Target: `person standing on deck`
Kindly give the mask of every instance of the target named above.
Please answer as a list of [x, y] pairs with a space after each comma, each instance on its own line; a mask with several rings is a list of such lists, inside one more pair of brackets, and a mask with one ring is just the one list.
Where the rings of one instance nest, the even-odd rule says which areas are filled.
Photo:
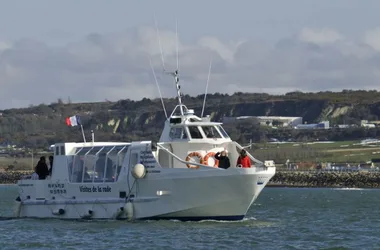
[[49, 164], [50, 162], [49, 174], [51, 177], [52, 173], [53, 163], [53, 159], [54, 159], [52, 155], [50, 156], [49, 157]]
[[237, 167], [247, 168], [251, 168], [251, 163], [250, 159], [247, 155], [246, 151], [243, 148], [240, 153], [240, 155], [237, 161]]
[[228, 169], [230, 166], [230, 161], [227, 155], [227, 153], [224, 149], [224, 151], [216, 153], [214, 157], [215, 157], [215, 159], [219, 161], [219, 166], [218, 166], [219, 168]]
[[49, 175], [49, 172], [48, 167], [46, 163], [46, 159], [45, 156], [42, 156], [37, 164], [36, 168], [36, 172], [38, 175], [40, 180], [43, 180], [47, 178], [45, 177]]

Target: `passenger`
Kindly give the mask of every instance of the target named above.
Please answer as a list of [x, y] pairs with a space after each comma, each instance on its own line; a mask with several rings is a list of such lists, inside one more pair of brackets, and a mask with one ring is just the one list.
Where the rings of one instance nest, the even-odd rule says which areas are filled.
[[46, 158], [43, 156], [42, 156], [37, 164], [36, 168], [36, 172], [38, 175], [40, 180], [43, 180], [47, 178], [45, 177], [49, 175], [49, 173], [48, 167], [46, 163]]
[[83, 180], [90, 180], [91, 178], [89, 174], [88, 173], [88, 169], [89, 168], [85, 167], [84, 172]]
[[215, 159], [219, 161], [219, 166], [218, 166], [219, 168], [228, 169], [230, 166], [230, 161], [227, 155], [227, 153], [224, 149], [224, 151], [216, 153], [215, 155]]
[[38, 180], [39, 178], [38, 174], [36, 172], [36, 167], [34, 167], [34, 171], [35, 171], [31, 176], [31, 180]]
[[204, 131], [207, 138], [213, 138], [213, 135], [209, 128], [205, 129], [207, 128], [204, 128]]
[[51, 156], [53, 155], [49, 156], [49, 162], [50, 164], [49, 173], [50, 177], [52, 175], [53, 161], [53, 156]]
[[112, 178], [115, 180], [117, 180], [119, 175], [120, 175], [121, 170], [122, 166], [119, 165], [117, 168], [116, 175]]
[[[97, 173], [97, 176], [95, 176], [95, 179], [102, 179], [104, 178], [104, 174], [106, 163], [106, 154], [103, 154], [102, 156], [101, 154], [96, 162], [95, 170], [94, 174]], [[109, 160], [108, 161], [109, 163]]]
[[247, 155], [246, 151], [243, 148], [240, 153], [240, 155], [237, 161], [237, 167], [248, 168], [250, 168], [251, 167], [251, 163], [250, 159]]
[[[114, 169], [112, 160], [108, 158], [107, 161], [107, 165], [105, 171], [105, 178], [108, 180], [112, 179], [112, 177], [114, 173]], [[103, 179], [104, 178], [103, 174], [104, 176], [104, 169], [103, 169], [101, 178]]]
[[79, 159], [79, 160], [76, 164], [77, 169], [75, 170], [75, 174], [74, 172], [76, 182], [80, 183], [81, 181], [82, 183], [82, 177], [84, 170], [84, 161], [81, 159]]

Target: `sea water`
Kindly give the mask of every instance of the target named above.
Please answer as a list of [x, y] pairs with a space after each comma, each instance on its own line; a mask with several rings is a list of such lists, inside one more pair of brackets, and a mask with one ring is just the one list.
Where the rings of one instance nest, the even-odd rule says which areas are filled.
[[286, 188], [265, 188], [257, 200], [252, 206], [244, 220], [236, 222], [203, 221], [199, 222], [160, 221], [138, 221], [134, 222], [120, 221], [67, 221], [51, 219], [8, 219], [12, 215], [13, 201], [17, 196], [16, 186], [0, 186], [0, 249], [380, 249], [380, 190], [374, 189]]

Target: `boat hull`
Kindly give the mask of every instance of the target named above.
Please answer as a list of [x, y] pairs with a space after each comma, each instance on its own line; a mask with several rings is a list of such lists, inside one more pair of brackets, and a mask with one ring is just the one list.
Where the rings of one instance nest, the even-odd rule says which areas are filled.
[[[17, 217], [53, 218], [70, 219], [136, 219], [140, 220], [151, 219], [172, 219], [185, 221], [212, 220], [239, 220], [243, 219], [251, 205], [256, 199], [270, 178], [275, 174], [271, 170], [257, 172], [253, 169], [230, 169], [232, 170], [198, 171], [187, 171], [188, 175], [169, 170], [156, 176], [152, 175], [148, 178], [137, 180], [135, 184], [134, 197], [127, 198], [111, 197], [81, 196], [77, 193], [75, 198], [65, 198], [73, 195], [60, 196], [53, 199], [23, 199], [19, 204], [19, 208], [15, 210]], [[125, 184], [115, 183], [111, 188], [117, 190], [121, 190]]]

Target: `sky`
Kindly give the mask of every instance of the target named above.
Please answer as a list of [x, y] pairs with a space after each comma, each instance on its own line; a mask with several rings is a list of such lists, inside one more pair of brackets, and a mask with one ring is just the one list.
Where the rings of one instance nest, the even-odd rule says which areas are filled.
[[[274, 94], [282, 94], [293, 91], [339, 91], [343, 89], [377, 89], [380, 78], [380, 0], [359, 1], [355, 0], [268, 0], [264, 1], [246, 0], [195, 0], [191, 1], [177, 0], [115, 0], [111, 1], [97, 0], [68, 0], [62, 1], [40, 0], [27, 1], [15, 0], [0, 0], [0, 109], [26, 107], [43, 103], [48, 104], [59, 100], [77, 102], [88, 102], [109, 100], [155, 98], [159, 96], [150, 62], [151, 60], [163, 97], [175, 97], [174, 79], [162, 73], [163, 66], [160, 45], [162, 49], [165, 68], [173, 71], [176, 67], [176, 20], [178, 20], [178, 52], [181, 87], [184, 94], [195, 95], [204, 93], [211, 61], [211, 70], [208, 91], [232, 94], [236, 92], [264, 92]], [[154, 15], [156, 18], [160, 35], [158, 39]]]

